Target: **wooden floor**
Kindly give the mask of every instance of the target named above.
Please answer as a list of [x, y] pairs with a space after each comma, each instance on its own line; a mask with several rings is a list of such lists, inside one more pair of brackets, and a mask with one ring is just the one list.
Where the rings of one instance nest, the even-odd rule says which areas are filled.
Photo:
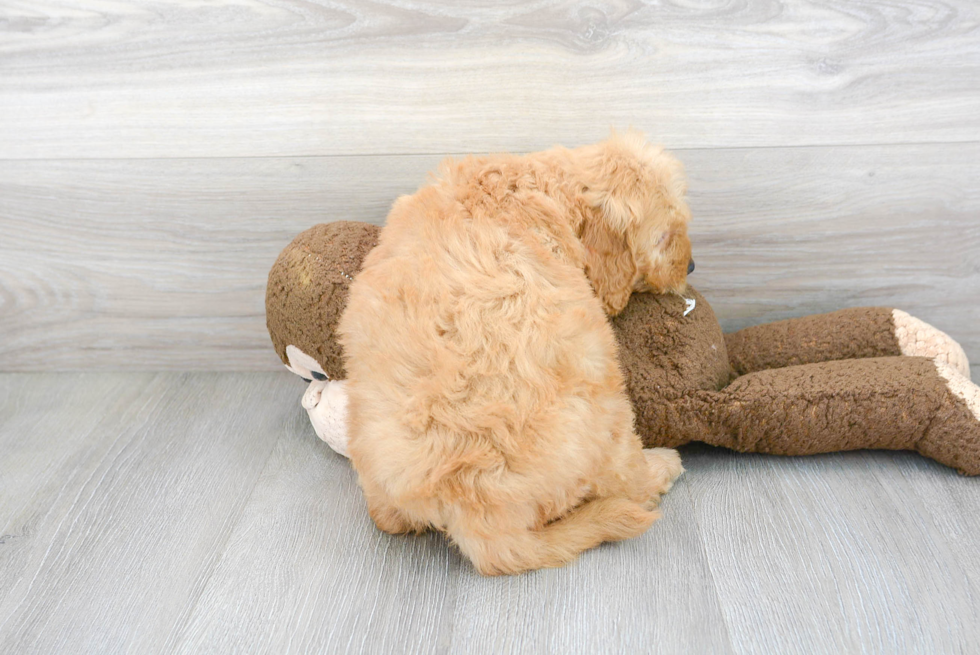
[[749, 653], [972, 653], [980, 641], [980, 498], [975, 481], [911, 453], [854, 453], [804, 458], [761, 457], [695, 446], [684, 451], [687, 472], [664, 501], [664, 518], [640, 538], [590, 551], [569, 567], [504, 578], [482, 578], [440, 536], [392, 537], [373, 528], [348, 462], [318, 441], [297, 401], [304, 385], [289, 373], [105, 373], [3, 374], [0, 383], [0, 651], [10, 653], [330, 652], [382, 653], [635, 652]]

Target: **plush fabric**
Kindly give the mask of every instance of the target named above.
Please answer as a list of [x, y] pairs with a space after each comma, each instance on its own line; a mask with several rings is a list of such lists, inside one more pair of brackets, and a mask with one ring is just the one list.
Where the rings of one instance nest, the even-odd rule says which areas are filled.
[[313, 226], [299, 235], [281, 253], [270, 272], [266, 296], [266, 312], [267, 326], [277, 353], [285, 364], [289, 364], [286, 349], [289, 344], [294, 345], [318, 361], [329, 379], [346, 379], [341, 346], [334, 337], [335, 330], [347, 301], [349, 284], [360, 269], [364, 256], [377, 245], [380, 228], [370, 224], [341, 221]]
[[[620, 348], [619, 356], [636, 416], [636, 430], [647, 447], [674, 447], [695, 440], [744, 452], [801, 455], [866, 448], [915, 450], [967, 475], [980, 475], [980, 389], [969, 380], [968, 360], [959, 345], [941, 331], [901, 311], [888, 308], [855, 308], [752, 327], [732, 334], [723, 334], [709, 303], [690, 286], [685, 296], [635, 293], [622, 312], [611, 320]], [[317, 359], [331, 379], [344, 379], [343, 356], [333, 331], [347, 301], [348, 276], [355, 276], [365, 255], [377, 242], [378, 227], [359, 223], [339, 222], [310, 228], [285, 249], [270, 273], [267, 295], [267, 322], [275, 348], [287, 365], [286, 346], [293, 344]]]

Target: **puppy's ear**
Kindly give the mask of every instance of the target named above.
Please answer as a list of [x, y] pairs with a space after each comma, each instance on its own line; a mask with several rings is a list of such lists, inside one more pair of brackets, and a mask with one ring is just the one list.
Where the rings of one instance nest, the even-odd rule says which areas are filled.
[[637, 266], [625, 235], [611, 229], [606, 221], [597, 217], [585, 223], [581, 238], [582, 243], [585, 248], [585, 272], [593, 287], [607, 314], [614, 316], [624, 309], [631, 295], [637, 272]]

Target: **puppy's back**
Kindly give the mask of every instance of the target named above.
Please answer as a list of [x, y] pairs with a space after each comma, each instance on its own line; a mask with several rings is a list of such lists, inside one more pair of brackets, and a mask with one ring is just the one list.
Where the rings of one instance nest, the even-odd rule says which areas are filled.
[[[468, 214], [438, 188], [430, 187], [398, 201], [376, 248], [351, 288], [351, 298], [340, 329], [346, 354], [351, 398], [351, 455], [360, 473], [379, 476], [406, 505], [419, 505], [437, 497], [470, 498], [475, 502], [529, 504], [546, 513], [558, 512], [582, 492], [581, 487], [603, 446], [598, 435], [610, 433], [608, 406], [624, 403], [613, 337], [601, 307], [581, 271], [549, 253], [534, 235], [515, 233], [510, 223]], [[604, 415], [608, 424], [596, 423]]]

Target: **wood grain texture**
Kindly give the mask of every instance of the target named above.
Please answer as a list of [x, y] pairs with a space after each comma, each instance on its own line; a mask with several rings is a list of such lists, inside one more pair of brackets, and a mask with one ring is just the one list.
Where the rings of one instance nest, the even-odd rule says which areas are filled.
[[978, 498], [976, 480], [963, 478], [951, 470], [916, 457], [916, 479], [926, 486], [947, 485], [958, 487], [969, 502], [966, 507], [916, 498], [915, 484], [894, 473], [910, 455], [890, 453], [851, 453], [799, 458], [780, 458], [712, 451], [688, 456], [686, 465], [699, 475], [700, 483], [687, 485], [699, 523], [713, 527], [702, 531], [704, 546], [731, 635], [740, 652], [820, 653], [867, 652], [968, 652], [980, 635], [976, 601], [979, 587], [975, 555], [964, 556], [965, 547], [952, 548], [948, 538], [935, 530], [930, 511], [946, 522], [948, 513], [958, 516], [952, 522], [962, 524], [961, 512], [971, 512]]
[[488, 580], [477, 576], [466, 566], [456, 594], [451, 651], [461, 653], [512, 653], [531, 652], [554, 653], [635, 653], [647, 652], [738, 653], [737, 644], [732, 644], [707, 557], [699, 524], [685, 489], [698, 480], [685, 473], [662, 504], [663, 516], [643, 537], [616, 544], [608, 544], [584, 554], [576, 564], [558, 570], [538, 571], [522, 577]]
[[[90, 374], [68, 377], [53, 375], [44, 380], [45, 388], [39, 383], [25, 385], [23, 376], [0, 376], [0, 515], [0, 539], [5, 545], [12, 546], [20, 540], [19, 532], [34, 532], [34, 523], [15, 527], [10, 521], [15, 517], [23, 517], [26, 509], [39, 494], [54, 494], [65, 482], [63, 472], [81, 467], [78, 451], [85, 447], [93, 432], [102, 430], [106, 412], [112, 412], [122, 421], [132, 420], [142, 404], [140, 400], [146, 393], [149, 375], [133, 376], [127, 380]], [[70, 407], [74, 412], [68, 422], [57, 407]], [[17, 547], [9, 547], [2, 551], [5, 557], [16, 556]]]
[[369, 520], [351, 465], [317, 440], [298, 402], [303, 385], [287, 373], [75, 373], [0, 375], [0, 651], [23, 653], [140, 652], [368, 653], [679, 652], [735, 653], [970, 652], [980, 629], [980, 497], [976, 482], [914, 454], [861, 452], [801, 458], [761, 457], [695, 445], [683, 449], [687, 472], [664, 501], [664, 517], [640, 538], [591, 550], [566, 568], [506, 578], [482, 578], [438, 535], [395, 537], [379, 532]]
[[[312, 438], [303, 415], [295, 435], [281, 440], [185, 632], [179, 652], [301, 652], [404, 653], [641, 652], [658, 643], [689, 645], [695, 652], [732, 652], [689, 506], [669, 500], [664, 503], [665, 518], [642, 540], [607, 545], [583, 555], [574, 566], [507, 578], [483, 578], [440, 537], [432, 534], [393, 538], [373, 528], [349, 463]], [[676, 584], [683, 579], [684, 594], [677, 594]]]
[[940, 145], [905, 148], [884, 147], [715, 151], [690, 159], [692, 230], [698, 269], [690, 281], [710, 300], [726, 331], [789, 317], [833, 311], [845, 307], [881, 305], [901, 308], [947, 332], [962, 344], [973, 362], [980, 361], [980, 183], [980, 143], [961, 146]]
[[[277, 158], [104, 161], [0, 162], [0, 346], [0, 370], [129, 369], [208, 370], [273, 370], [279, 366], [264, 326], [264, 291], [267, 273], [280, 250], [299, 232], [318, 222], [345, 219], [382, 223], [393, 199], [418, 188], [440, 157]], [[696, 271], [690, 280], [709, 298], [726, 329], [851, 306], [880, 304], [900, 307], [945, 330], [961, 342], [975, 363], [980, 355], [980, 144], [681, 151], [690, 179]]]
[[553, 0], [517, 3], [392, 2], [267, 0], [68, 2], [64, 0], [7, 0], [0, 4], [0, 158], [120, 158], [430, 153], [541, 149], [557, 142], [583, 143], [602, 137], [609, 125], [633, 125], [655, 132], [673, 148], [975, 141], [980, 133], [980, 8], [969, 0], [815, 2], [657, 3], [602, 1], [585, 6]]
[[99, 162], [0, 162], [0, 335], [0, 370], [35, 370], [76, 368], [185, 370], [275, 368], [281, 365], [272, 350], [264, 324], [264, 292], [268, 271], [280, 251], [298, 233], [316, 223], [345, 218], [382, 222], [395, 195], [414, 190], [435, 160], [398, 159], [400, 167], [365, 158], [296, 160], [260, 159], [239, 160], [111, 161]]
[[316, 438], [304, 412], [296, 405], [304, 385], [284, 374], [295, 395], [289, 434], [281, 438], [186, 627], [178, 634], [177, 651], [187, 653], [214, 652], [400, 652], [411, 653], [444, 652], [451, 617], [456, 581], [464, 562], [436, 535], [395, 539], [373, 528], [349, 462]]
[[0, 642], [5, 652], [31, 653], [78, 652], [160, 652], [172, 632], [188, 618], [248, 495], [279, 436], [294, 388], [269, 384], [270, 376], [165, 375], [131, 374], [127, 376], [2, 376], [2, 382], [19, 400], [4, 403], [0, 437], [4, 489], [0, 520], [5, 534], [0, 547]]

